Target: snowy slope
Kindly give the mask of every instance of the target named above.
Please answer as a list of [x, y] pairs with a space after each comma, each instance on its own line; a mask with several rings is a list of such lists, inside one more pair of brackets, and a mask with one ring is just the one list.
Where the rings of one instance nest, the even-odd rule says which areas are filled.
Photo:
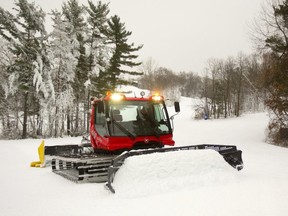
[[[170, 216], [180, 215], [219, 216], [268, 215], [286, 216], [288, 211], [287, 203], [288, 199], [288, 150], [264, 143], [264, 132], [269, 118], [265, 113], [249, 114], [238, 118], [215, 120], [193, 120], [192, 99], [182, 98], [181, 105], [182, 111], [175, 119], [175, 140], [177, 146], [205, 143], [228, 144], [234, 144], [243, 151], [244, 169], [238, 172], [225, 163], [221, 157], [213, 151], [209, 150], [205, 151], [176, 152], [128, 159], [125, 164], [118, 172], [114, 184], [117, 194], [112, 194], [104, 188], [104, 184], [76, 184], [52, 173], [50, 168], [38, 169], [29, 167], [30, 162], [37, 159], [37, 148], [42, 140], [26, 140], [0, 141], [0, 161], [2, 166], [0, 184], [0, 215], [7, 216], [25, 215], [34, 216], [39, 215], [46, 216], [76, 216], [81, 215], [132, 216], [161, 215]], [[75, 144], [80, 142], [81, 138], [66, 138], [62, 139], [47, 139], [45, 144], [49, 145], [65, 143]], [[169, 109], [169, 113], [173, 115], [173, 109]]]

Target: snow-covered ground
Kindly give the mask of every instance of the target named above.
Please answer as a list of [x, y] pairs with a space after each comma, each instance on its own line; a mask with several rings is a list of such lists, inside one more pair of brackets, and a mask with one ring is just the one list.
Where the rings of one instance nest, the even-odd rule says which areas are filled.
[[[158, 215], [173, 216], [177, 215], [216, 216], [254, 216], [258, 215], [265, 216], [286, 216], [288, 211], [288, 183], [288, 149], [267, 144], [264, 140], [265, 128], [268, 122], [268, 117], [266, 113], [247, 114], [239, 118], [212, 120], [193, 120], [192, 99], [182, 98], [181, 104], [182, 112], [174, 119], [175, 127], [174, 135], [177, 146], [208, 143], [237, 145], [243, 152], [244, 169], [238, 172], [229, 166], [220, 155], [211, 150], [186, 151], [135, 157], [129, 158], [117, 173], [114, 183], [116, 194], [112, 194], [104, 188], [104, 184], [77, 184], [69, 181], [51, 172], [51, 167], [41, 169], [29, 167], [30, 162], [37, 160], [37, 148], [42, 140], [26, 140], [0, 141], [0, 161], [2, 165], [0, 183], [0, 215], [7, 216], [25, 215], [36, 216], [81, 216], [99, 215], [114, 216], [148, 216]], [[63, 143], [78, 144], [82, 138], [65, 138], [63, 139], [46, 139], [46, 145], [53, 145]], [[171, 108], [170, 114], [174, 114]]]

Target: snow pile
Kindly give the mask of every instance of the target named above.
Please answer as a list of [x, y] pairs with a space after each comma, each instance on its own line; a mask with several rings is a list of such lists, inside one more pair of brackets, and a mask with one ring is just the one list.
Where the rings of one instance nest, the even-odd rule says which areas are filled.
[[124, 164], [115, 175], [114, 186], [116, 193], [122, 196], [134, 197], [135, 196], [145, 196], [155, 194], [159, 194], [171, 191], [188, 190], [196, 188], [210, 186], [215, 184], [219, 185], [237, 181], [237, 177], [238, 171], [225, 162], [222, 156], [217, 152], [213, 150], [187, 150], [183, 151], [150, 154], [148, 155], [134, 156], [126, 159]]

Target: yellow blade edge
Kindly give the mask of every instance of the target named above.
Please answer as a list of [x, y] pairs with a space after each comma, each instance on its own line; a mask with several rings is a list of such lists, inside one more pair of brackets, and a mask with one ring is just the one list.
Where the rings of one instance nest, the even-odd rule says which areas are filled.
[[40, 145], [39, 144], [38, 151], [39, 161], [35, 161], [30, 163], [30, 167], [45, 167], [45, 148], [44, 141], [43, 139]]

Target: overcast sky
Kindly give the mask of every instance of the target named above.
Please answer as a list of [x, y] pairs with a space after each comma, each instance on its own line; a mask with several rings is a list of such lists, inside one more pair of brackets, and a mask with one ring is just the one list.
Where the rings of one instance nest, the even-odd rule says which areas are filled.
[[[133, 42], [137, 45], [143, 44], [145, 46], [138, 52], [140, 61], [144, 61], [151, 57], [158, 65], [171, 69], [176, 72], [185, 71], [202, 72], [209, 58], [226, 58], [229, 56], [235, 56], [241, 51], [247, 54], [253, 53], [252, 44], [249, 38], [249, 26], [255, 17], [259, 14], [262, 3], [266, 0], [178, 0], [176, 1], [168, 0], [102, 0], [102, 2], [110, 2], [110, 15], [116, 14], [120, 17], [121, 21], [125, 23], [126, 29], [133, 32], [129, 42]], [[60, 9], [64, 0], [33, 0], [36, 4], [41, 6], [44, 11], [48, 12], [56, 8]], [[14, 5], [12, 0], [1, 0], [0, 6], [7, 10], [11, 11]], [[86, 5], [88, 0], [77, 0]], [[32, 0], [27, 1], [32, 2]]]

